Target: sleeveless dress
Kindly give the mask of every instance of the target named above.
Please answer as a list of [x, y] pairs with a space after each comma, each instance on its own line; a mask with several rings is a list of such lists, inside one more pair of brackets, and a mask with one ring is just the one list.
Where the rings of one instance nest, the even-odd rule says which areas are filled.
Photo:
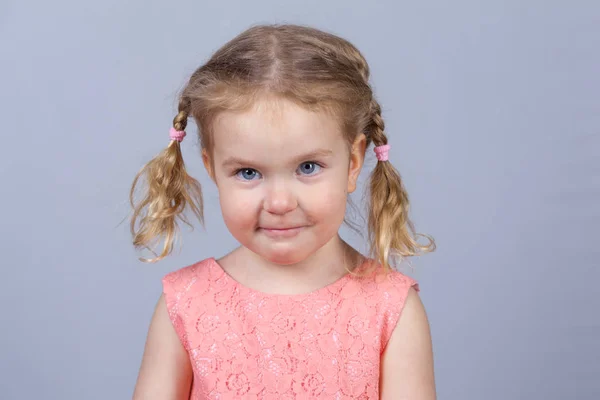
[[391, 271], [386, 275], [381, 265], [368, 258], [356, 271], [374, 268], [366, 277], [360, 278], [347, 274], [330, 285], [309, 293], [295, 295], [267, 294], [242, 285], [227, 274], [213, 257], [165, 275], [163, 279], [163, 291], [170, 318], [179, 337], [189, 356], [193, 371], [193, 379], [190, 400], [209, 399], [379, 399], [380, 358], [401, 314], [410, 287], [420, 290], [417, 282], [397, 271]]

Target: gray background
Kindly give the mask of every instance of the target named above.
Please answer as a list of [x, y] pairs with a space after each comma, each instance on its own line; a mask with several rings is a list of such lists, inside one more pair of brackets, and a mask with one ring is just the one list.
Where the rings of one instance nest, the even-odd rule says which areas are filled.
[[[439, 251], [414, 260], [412, 275], [420, 281], [433, 332], [437, 386], [440, 399], [600, 399], [600, 332], [598, 312], [598, 233], [600, 193], [600, 103], [600, 4], [596, 1], [375, 1], [276, 1], [230, 2], [112, 0], [96, 1], [1, 1], [0, 10], [2, 156], [0, 160], [1, 201], [2, 325], [0, 340], [0, 399], [130, 399], [140, 362], [148, 323], [165, 273], [210, 256], [220, 256], [235, 245], [221, 220], [216, 191], [202, 168], [195, 137], [182, 143], [189, 171], [205, 185], [207, 231], [185, 229], [183, 250], [155, 266], [138, 262], [129, 239], [127, 194], [133, 177], [142, 164], [167, 145], [178, 92], [191, 72], [224, 42], [252, 24], [267, 22], [306, 23], [346, 37], [362, 49], [373, 70], [373, 84], [382, 105], [392, 146], [391, 159], [403, 175], [412, 201], [412, 217], [419, 231], [435, 236]], [[343, 236], [364, 250], [362, 239], [343, 230]], [[374, 165], [371, 151], [366, 172]]]

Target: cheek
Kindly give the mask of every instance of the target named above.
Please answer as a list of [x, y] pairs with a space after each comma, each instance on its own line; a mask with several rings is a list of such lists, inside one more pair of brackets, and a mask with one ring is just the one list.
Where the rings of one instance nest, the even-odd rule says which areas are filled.
[[310, 210], [312, 214], [322, 220], [337, 221], [342, 221], [344, 217], [345, 213], [347, 199], [346, 186], [344, 185], [336, 185], [326, 184], [319, 187], [315, 187], [311, 194], [310, 204], [311, 202]]
[[251, 227], [255, 224], [256, 218], [256, 211], [260, 201], [248, 191], [236, 190], [229, 187], [221, 187], [219, 190], [219, 200], [224, 221], [228, 227], [232, 230]]

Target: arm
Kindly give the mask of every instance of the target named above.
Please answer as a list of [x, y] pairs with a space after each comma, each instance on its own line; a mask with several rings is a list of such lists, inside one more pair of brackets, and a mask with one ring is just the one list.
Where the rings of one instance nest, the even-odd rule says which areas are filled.
[[179, 338], [169, 318], [164, 298], [161, 294], [156, 306], [149, 330], [138, 378], [132, 400], [151, 400], [155, 399], [166, 400], [174, 400], [189, 399], [192, 376], [192, 370], [188, 355]]
[[381, 367], [380, 398], [384, 400], [436, 400], [435, 390], [432, 346], [429, 326], [424, 307], [417, 293], [412, 287], [409, 292], [401, 315], [382, 356]]

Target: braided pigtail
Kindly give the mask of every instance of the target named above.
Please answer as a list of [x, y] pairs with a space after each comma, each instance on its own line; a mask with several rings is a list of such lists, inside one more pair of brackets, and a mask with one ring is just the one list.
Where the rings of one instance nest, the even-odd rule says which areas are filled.
[[[368, 225], [370, 249], [373, 257], [387, 269], [391, 268], [389, 259], [395, 259], [418, 255], [422, 252], [431, 252], [435, 250], [435, 241], [428, 235], [415, 234], [414, 227], [408, 216], [409, 210], [409, 200], [407, 192], [404, 187], [400, 174], [386, 158], [377, 163], [371, 175], [370, 184], [370, 197]], [[388, 141], [384, 131], [385, 126], [381, 113], [381, 107], [374, 98], [371, 104], [371, 120], [366, 129], [369, 137], [375, 146], [386, 146]], [[417, 235], [429, 238], [429, 245], [420, 245], [416, 240]]]
[[[143, 167], [137, 175], [131, 187], [130, 198], [131, 205], [134, 211], [131, 221], [130, 227], [133, 238], [133, 243], [136, 249], [144, 248], [150, 250], [156, 257], [152, 259], [139, 258], [145, 262], [158, 262], [172, 252], [174, 243], [178, 233], [177, 218], [192, 227], [183, 214], [187, 205], [203, 224], [203, 202], [201, 188], [199, 182], [187, 174], [181, 152], [180, 143], [185, 135], [185, 130], [190, 112], [190, 101], [184, 97], [179, 102], [178, 113], [174, 119], [171, 131], [171, 141], [165, 149]], [[139, 180], [144, 174], [146, 178], [147, 189], [141, 201], [136, 205], [134, 201], [134, 193]], [[157, 255], [152, 249], [154, 242], [164, 238], [161, 254]]]

